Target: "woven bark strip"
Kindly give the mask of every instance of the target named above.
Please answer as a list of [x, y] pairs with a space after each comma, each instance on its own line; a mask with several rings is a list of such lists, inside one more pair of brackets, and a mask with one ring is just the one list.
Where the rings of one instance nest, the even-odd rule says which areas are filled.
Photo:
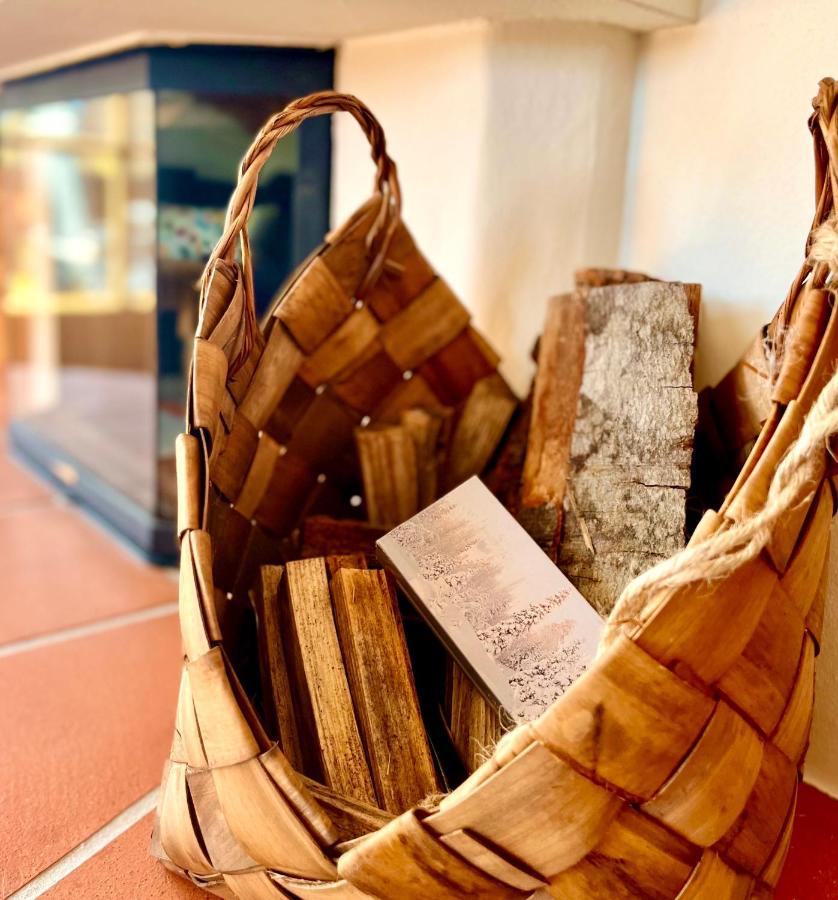
[[[822, 621], [833, 488], [822, 449], [808, 450], [801, 507], [775, 524], [764, 550], [710, 581], [688, 580], [666, 588], [650, 576], [628, 615], [609, 622], [608, 643], [589, 671], [537, 721], [504, 735], [489, 758], [453, 793], [393, 818], [377, 806], [364, 752], [333, 762], [351, 771], [339, 791], [297, 774], [263, 727], [233, 664], [229, 611], [242, 605], [236, 594], [261, 551], [258, 529], [275, 540], [276, 564], [294, 550], [295, 530], [305, 521], [303, 541], [333, 553], [358, 553], [357, 537], [371, 542], [375, 531], [340, 508], [319, 509], [324, 498], [359, 492], [360, 476], [346, 456], [362, 416], [401, 427], [404, 411], [420, 409], [454, 423], [442, 470], [448, 479], [484, 465], [515, 411], [515, 402], [494, 371], [495, 361], [468, 329], [467, 317], [421, 256], [401, 223], [398, 182], [378, 123], [357, 99], [327, 92], [297, 101], [269, 121], [245, 158], [223, 237], [206, 268], [187, 416], [188, 434], [178, 446], [181, 543], [181, 622], [186, 654], [170, 760], [166, 768], [152, 850], [164, 864], [212, 893], [229, 898], [426, 898], [550, 896], [580, 900], [643, 896], [662, 900], [766, 900], [778, 881], [790, 840], [798, 778], [811, 721], [814, 669]], [[831, 289], [829, 256], [818, 242], [834, 212], [833, 185], [838, 184], [838, 107], [834, 82], [822, 81], [810, 125], [815, 141], [817, 205], [806, 260], [765, 337], [775, 365], [766, 370], [772, 393], [766, 410], [763, 391], [732, 423], [764, 418], [764, 424], [720, 510], [706, 513], [687, 550], [708, 547], [759, 516], [779, 466], [838, 364], [838, 318]], [[298, 273], [262, 334], [254, 319], [247, 222], [259, 172], [276, 142], [306, 117], [341, 110], [350, 111], [370, 139], [376, 170], [375, 195]], [[309, 387], [295, 372], [362, 307], [376, 318], [376, 337], [328, 384]], [[657, 297], [669, 287], [612, 272], [585, 274], [591, 295]], [[362, 561], [305, 562], [319, 573], [290, 591], [319, 588], [323, 609], [330, 584]], [[672, 519], [649, 505], [636, 517], [663, 557]], [[516, 450], [505, 463], [497, 490], [515, 496], [523, 454], [519, 426]], [[308, 658], [312, 684], [332, 679], [320, 641]], [[459, 375], [447, 347], [455, 343], [470, 360]], [[728, 444], [734, 454], [754, 427], [753, 421]], [[384, 353], [398, 374], [376, 379]], [[330, 651], [343, 678], [339, 647], [333, 638]], [[319, 375], [337, 367], [324, 357]]]

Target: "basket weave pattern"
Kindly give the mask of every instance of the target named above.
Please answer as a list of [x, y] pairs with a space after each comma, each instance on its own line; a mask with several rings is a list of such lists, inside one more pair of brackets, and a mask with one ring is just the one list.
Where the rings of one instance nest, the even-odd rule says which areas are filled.
[[[353, 98], [325, 93], [292, 106], [261, 132], [245, 162], [224, 237], [207, 267], [195, 355], [186, 435], [177, 444], [181, 559], [180, 610], [185, 658], [173, 748], [164, 774], [155, 851], [165, 863], [220, 896], [247, 898], [525, 898], [539, 891], [556, 898], [770, 898], [788, 848], [800, 769], [810, 730], [816, 653], [823, 619], [827, 550], [835, 497], [828, 473], [811, 486], [810, 498], [777, 528], [765, 552], [726, 578], [648, 597], [638, 624], [623, 629], [585, 675], [538, 720], [507, 735], [488, 762], [434, 808], [410, 810], [372, 834], [339, 846], [334, 826], [264, 729], [241, 688], [222, 641], [218, 612], [249, 586], [256, 571], [305, 514], [328, 502], [330, 510], [358, 487], [351, 457], [351, 432], [364, 416], [382, 420], [412, 406], [456, 405], [461, 418], [476, 386], [495, 375], [496, 358], [468, 323], [467, 313], [417, 250], [399, 218], [397, 181], [376, 122]], [[261, 163], [294, 117], [349, 108], [369, 134], [377, 169], [376, 195], [303, 268], [261, 330], [252, 319], [252, 287], [245, 225], [255, 189], [254, 160]], [[785, 340], [770, 419], [722, 509], [706, 515], [692, 541], [750, 515], [763, 503], [773, 473], [838, 359], [838, 314], [826, 301], [826, 269], [805, 266], [773, 326], [778, 345]], [[836, 173], [835, 90], [824, 81], [812, 120], [818, 173], [816, 226], [831, 214]], [[235, 236], [242, 238], [242, 266], [232, 261]]]

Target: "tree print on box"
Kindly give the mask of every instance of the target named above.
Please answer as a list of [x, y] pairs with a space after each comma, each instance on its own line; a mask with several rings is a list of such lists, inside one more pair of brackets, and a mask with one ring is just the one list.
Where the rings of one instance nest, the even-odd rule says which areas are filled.
[[538, 716], [580, 676], [594, 658], [603, 623], [600, 617], [477, 477], [472, 478], [377, 541], [378, 556], [391, 569], [410, 598], [486, 697], [505, 711], [514, 722], [529, 721]]

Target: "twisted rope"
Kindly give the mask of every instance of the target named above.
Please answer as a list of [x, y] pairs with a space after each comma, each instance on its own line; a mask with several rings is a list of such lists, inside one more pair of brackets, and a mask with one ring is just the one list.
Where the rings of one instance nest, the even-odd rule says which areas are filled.
[[744, 564], [752, 560], [766, 547], [779, 520], [812, 497], [825, 471], [826, 453], [830, 453], [829, 440], [838, 433], [838, 372], [823, 389], [806, 419], [798, 439], [792, 444], [776, 470], [764, 506], [756, 513], [743, 521], [734, 523], [693, 546], [689, 546], [636, 578], [624, 589], [609, 618], [605, 644], [622, 628], [642, 624], [641, 616], [648, 598], [697, 583], [722, 579]]

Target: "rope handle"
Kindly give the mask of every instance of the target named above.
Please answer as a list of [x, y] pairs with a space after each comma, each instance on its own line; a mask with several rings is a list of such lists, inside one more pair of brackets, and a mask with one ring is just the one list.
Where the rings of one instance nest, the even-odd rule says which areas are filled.
[[353, 95], [323, 90], [295, 100], [266, 121], [242, 159], [237, 184], [229, 201], [223, 233], [213, 249], [203, 273], [201, 284], [203, 294], [216, 262], [221, 261], [231, 264], [235, 261], [236, 243], [240, 243], [245, 297], [243, 316], [246, 329], [242, 355], [245, 359], [251, 347], [256, 321], [251, 250], [247, 225], [255, 202], [259, 175], [280, 140], [297, 129], [302, 122], [310, 118], [342, 111], [350, 113], [358, 123], [369, 141], [376, 172], [374, 193], [380, 198], [379, 212], [367, 237], [368, 251], [372, 257], [369, 267], [356, 292], [359, 298], [373, 285], [383, 269], [390, 241], [400, 220], [401, 210], [401, 195], [395, 164], [387, 153], [385, 136], [381, 125], [366, 105]]

